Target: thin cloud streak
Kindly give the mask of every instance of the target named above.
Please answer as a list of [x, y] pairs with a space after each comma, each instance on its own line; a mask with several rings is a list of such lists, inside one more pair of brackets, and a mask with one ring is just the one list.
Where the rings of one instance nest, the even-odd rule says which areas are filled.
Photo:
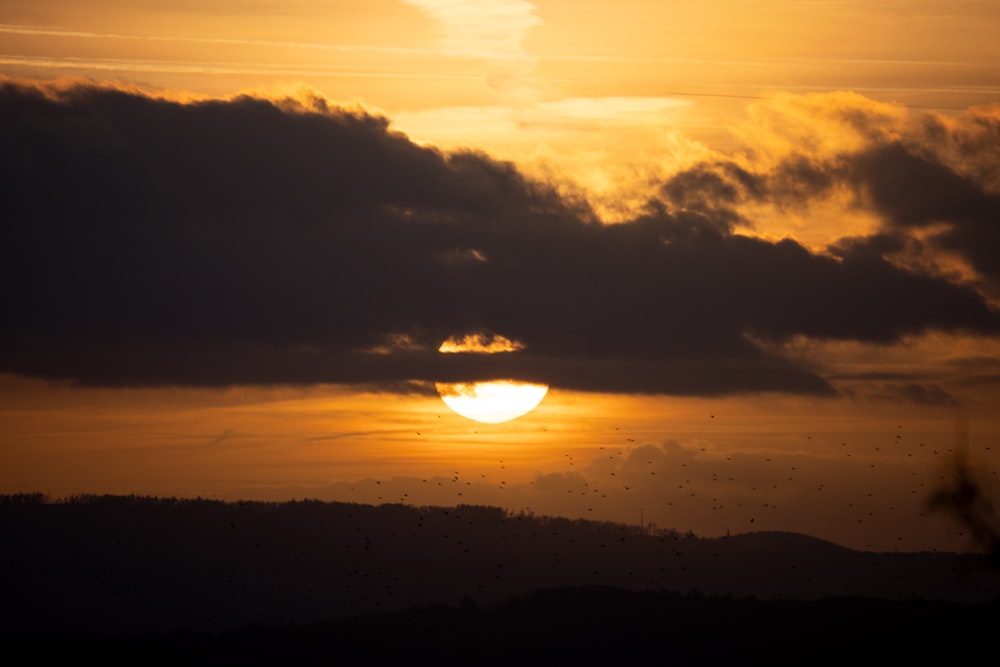
[[471, 57], [474, 53], [441, 49], [355, 44], [333, 44], [329, 43], [211, 37], [148, 35], [113, 33], [101, 33], [15, 25], [0, 25], [0, 33], [65, 38], [79, 38], [101, 40], [146, 41], [209, 44], [239, 46], [277, 47], [293, 49], [342, 52], [377, 53], [407, 55]]
[[[276, 47], [304, 50], [412, 55], [466, 57], [519, 61], [528, 59], [540, 62], [641, 64], [734, 66], [764, 68], [789, 65], [832, 64], [854, 65], [865, 64], [899, 65], [917, 67], [936, 66], [959, 67], [977, 67], [988, 63], [970, 60], [861, 58], [792, 57], [741, 59], [651, 56], [616, 56], [597, 54], [549, 54], [528, 56], [519, 45], [524, 34], [518, 34], [511, 38], [507, 49], [448, 48], [449, 41], [439, 48], [425, 48], [362, 44], [337, 44], [313, 42], [212, 37], [115, 33], [103, 33], [36, 26], [0, 24], [0, 33], [30, 36], [103, 40], [170, 42], [245, 46]], [[521, 53], [512, 56], [512, 51]]]
[[475, 80], [481, 80], [480, 76], [465, 75], [457, 73], [445, 74], [394, 71], [390, 72], [352, 69], [331, 69], [329, 65], [310, 66], [301, 64], [291, 65], [255, 63], [246, 65], [227, 63], [171, 61], [148, 61], [125, 59], [100, 59], [25, 57], [0, 55], [0, 65], [7, 65], [51, 69], [88, 69], [111, 72], [119, 71], [128, 72], [169, 73], [209, 75], [245, 75], [315, 77], [333, 77], [379, 79]]
[[769, 67], [779, 65], [783, 66], [801, 64], [885, 64], [915, 66], [968, 66], [972, 67], [984, 65], [984, 61], [921, 59], [854, 58], [802, 57], [780, 57], [741, 59], [651, 56], [613, 56], [597, 54], [548, 54], [538, 56], [539, 62], [573, 62], [596, 63], [640, 64], [695, 65]]

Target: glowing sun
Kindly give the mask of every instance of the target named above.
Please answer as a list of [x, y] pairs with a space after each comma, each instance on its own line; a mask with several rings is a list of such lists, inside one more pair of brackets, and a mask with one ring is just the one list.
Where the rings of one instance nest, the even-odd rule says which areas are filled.
[[499, 423], [515, 419], [533, 410], [544, 398], [548, 390], [548, 385], [502, 380], [470, 383], [436, 383], [437, 390], [445, 404], [455, 412], [467, 418], [486, 423]]
[[[548, 385], [516, 381], [511, 379], [496, 380], [466, 383], [454, 383], [436, 382], [436, 389], [446, 405], [459, 415], [485, 423], [501, 423], [523, 416], [538, 406], [548, 392]], [[523, 348], [522, 344], [497, 335], [472, 334], [459, 338], [449, 338], [440, 346], [439, 351], [446, 354], [461, 353], [490, 354], [515, 352]]]

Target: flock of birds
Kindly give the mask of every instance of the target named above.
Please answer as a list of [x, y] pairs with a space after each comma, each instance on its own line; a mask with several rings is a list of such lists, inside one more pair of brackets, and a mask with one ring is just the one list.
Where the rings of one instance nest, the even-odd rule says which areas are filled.
[[[400, 490], [410, 480], [374, 481], [377, 492], [373, 497], [360, 483], [352, 487], [352, 501], [435, 505], [448, 504], [448, 493], [455, 504], [477, 502], [530, 512], [633, 523], [639, 518], [641, 530], [656, 530], [656, 523], [709, 535], [757, 530], [794, 530], [821, 536], [857, 548], [881, 550], [923, 550], [928, 540], [911, 532], [932, 513], [927, 500], [947, 479], [941, 463], [956, 452], [951, 448], [939, 448], [905, 438], [902, 424], [897, 424], [893, 433], [878, 444], [861, 447], [804, 434], [800, 439], [807, 453], [725, 451], [710, 446], [669, 449], [624, 435], [620, 426], [610, 433], [605, 445], [562, 453], [564, 471], [524, 481], [527, 470], [510, 470], [506, 461], [498, 458], [493, 468], [467, 475], [456, 469], [444, 475], [419, 478], [420, 485], [434, 487], [434, 493], [410, 486]], [[964, 527], [956, 525], [952, 544], [960, 546], [967, 535]], [[812, 507], [822, 512], [810, 530], [806, 513]], [[597, 454], [595, 459], [581, 460], [582, 453]], [[565, 494], [561, 502], [555, 498], [557, 493]], [[989, 446], [981, 453], [990, 456]]]

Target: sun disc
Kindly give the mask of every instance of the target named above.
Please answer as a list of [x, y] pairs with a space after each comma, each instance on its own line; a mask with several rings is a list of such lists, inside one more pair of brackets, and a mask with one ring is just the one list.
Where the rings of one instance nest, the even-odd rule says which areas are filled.
[[462, 383], [436, 383], [437, 390], [445, 404], [456, 413], [470, 419], [486, 423], [499, 423], [512, 420], [530, 412], [542, 401], [548, 390], [548, 385], [505, 380]]

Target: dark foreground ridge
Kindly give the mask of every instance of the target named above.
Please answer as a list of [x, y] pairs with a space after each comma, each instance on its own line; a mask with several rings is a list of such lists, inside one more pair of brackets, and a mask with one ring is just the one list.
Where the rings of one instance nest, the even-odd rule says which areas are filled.
[[[514, 632], [509, 646], [542, 642], [551, 650], [584, 651], [589, 642], [599, 642], [608, 652], [615, 643], [655, 641], [689, 652], [700, 637], [740, 638], [741, 626], [770, 636], [795, 626], [802, 637], [812, 637], [808, 618], [824, 625], [814, 632], [838, 633], [835, 617], [939, 625], [947, 618], [995, 617], [1000, 575], [986, 568], [986, 558], [971, 554], [859, 552], [793, 533], [752, 533], [709, 539], [669, 530], [650, 533], [626, 525], [515, 514], [484, 506], [435, 507], [377, 506], [310, 501], [278, 503], [88, 496], [57, 503], [25, 495], [0, 497], [0, 588], [5, 592], [0, 632], [8, 638], [101, 638], [170, 643], [180, 646], [268, 643], [299, 636], [342, 644], [346, 652], [402, 655], [423, 640], [434, 643], [453, 635], [463, 651], [481, 641], [502, 642], [496, 633]], [[606, 643], [591, 622], [612, 633]], [[377, 641], [381, 625], [391, 634]]]
[[178, 632], [127, 637], [61, 636], [58, 641], [31, 642], [42, 656], [80, 658], [89, 654], [107, 661], [132, 664], [139, 655], [145, 664], [212, 664], [268, 665], [357, 664], [374, 660], [378, 664], [479, 665], [640, 664], [844, 665], [859, 659], [951, 664], [991, 655], [1000, 608], [997, 604], [964, 604], [935, 601], [844, 598], [809, 600], [734, 598], [592, 586], [534, 590], [483, 609], [467, 597], [458, 606], [438, 604], [306, 625], [250, 626], [230, 632]]

